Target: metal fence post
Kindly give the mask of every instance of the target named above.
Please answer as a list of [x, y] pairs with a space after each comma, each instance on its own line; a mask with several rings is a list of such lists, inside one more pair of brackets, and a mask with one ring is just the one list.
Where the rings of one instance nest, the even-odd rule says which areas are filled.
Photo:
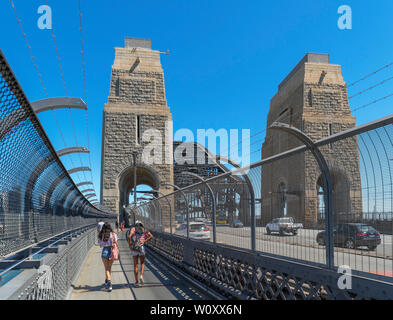
[[[187, 230], [187, 239], [189, 239], [189, 207], [188, 200], [185, 193], [184, 192], [181, 188], [173, 184], [167, 182], [163, 182], [162, 185], [167, 185], [172, 187], [176, 189], [175, 190], [180, 192], [185, 200], [186, 212]], [[174, 207], [174, 214], [176, 214], [175, 209]]]
[[250, 193], [251, 209], [251, 219], [250, 223], [251, 233], [251, 249], [252, 251], [256, 251], [256, 224], [255, 205], [255, 195], [252, 186], [251, 187]]
[[[255, 205], [255, 195], [251, 180], [250, 179], [247, 173], [241, 173], [242, 176], [246, 182], [248, 186], [250, 194], [250, 202], [251, 200], [250, 207], [251, 205], [250, 211], [250, 215], [251, 243], [251, 249], [252, 251], [256, 251], [256, 226]], [[217, 155], [216, 158], [217, 162], [215, 163], [219, 164], [218, 160], [219, 161], [223, 161], [228, 163], [238, 169], [241, 169], [241, 166], [237, 163], [231, 159], [228, 158], [221, 155]], [[220, 167], [223, 169], [222, 165]]]
[[169, 210], [169, 214], [170, 230], [171, 235], [172, 233], [172, 211], [169, 199], [168, 200], [168, 196], [167, 198], [164, 193], [158, 190], [152, 190], [152, 192], [155, 192], [159, 194], [166, 199], [167, 203], [168, 203]]
[[186, 222], [187, 226], [186, 231], [187, 239], [189, 239], [190, 238], [189, 233], [190, 224], [189, 223], [189, 211], [188, 200], [185, 194], [184, 195], [186, 203], [187, 210], [186, 211]]
[[169, 220], [170, 224], [170, 231], [171, 235], [173, 233], [172, 226], [172, 211], [171, 206], [168, 199], [167, 198], [168, 202], [170, 217], [170, 222]]
[[157, 207], [159, 207], [159, 216], [160, 228], [162, 232], [162, 224], [163, 226], [162, 217], [162, 207], [159, 201], [155, 196], [153, 202], [153, 203], [157, 202], [158, 203]]
[[209, 184], [201, 177], [198, 175], [194, 173], [188, 172], [181, 172], [181, 174], [187, 175], [195, 177], [201, 181], [205, 185], [206, 185], [212, 198], [212, 214], [213, 234], [213, 243], [216, 243], [216, 213], [215, 196], [213, 191]]
[[325, 159], [319, 149], [315, 144], [310, 137], [298, 129], [283, 123], [275, 122], [269, 128], [284, 131], [294, 136], [304, 143], [312, 153], [315, 158], [317, 162], [322, 175], [323, 182], [324, 186], [324, 198], [326, 213], [325, 230], [326, 234], [325, 238], [326, 246], [326, 264], [329, 269], [334, 269], [334, 253], [333, 230], [333, 223], [332, 200], [332, 182], [329, 169]]

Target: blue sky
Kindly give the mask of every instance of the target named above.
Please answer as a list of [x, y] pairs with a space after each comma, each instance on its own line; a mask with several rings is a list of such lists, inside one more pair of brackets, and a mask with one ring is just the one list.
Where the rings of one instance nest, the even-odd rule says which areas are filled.
[[[362, 0], [350, 1], [321, 0], [233, 1], [126, 1], [82, 0], [83, 26], [87, 79], [90, 143], [94, 181], [98, 194], [100, 182], [102, 110], [109, 94], [110, 72], [114, 57], [114, 47], [123, 46], [125, 36], [151, 39], [153, 49], [170, 52], [169, 56], [163, 55], [161, 59], [165, 74], [166, 96], [174, 119], [174, 130], [188, 128], [195, 132], [199, 128], [251, 129], [251, 135], [265, 129], [270, 100], [277, 90], [277, 86], [303, 56], [307, 52], [329, 53], [331, 63], [342, 64], [344, 78], [348, 84], [393, 61], [393, 43], [391, 36], [393, 29], [393, 2], [388, 0], [375, 2]], [[47, 0], [53, 11], [53, 26], [63, 68], [67, 91], [70, 96], [84, 97], [80, 48], [78, 0], [61, 1]], [[13, 0], [47, 90], [49, 96], [65, 96], [50, 30], [41, 30], [37, 27], [38, 7], [45, 4], [45, 0]], [[3, 0], [0, 4], [2, 30], [0, 46], [30, 101], [41, 99], [45, 96], [9, 1]], [[69, 111], [55, 111], [68, 147], [77, 144], [87, 146], [85, 112], [72, 110], [72, 116], [76, 126], [77, 136], [75, 141]], [[390, 114], [393, 97], [354, 113], [359, 124]], [[393, 92], [393, 80], [349, 101], [352, 109], [389, 94]], [[64, 146], [52, 114], [48, 113], [38, 116], [57, 150]], [[337, 27], [338, 7], [344, 4], [352, 6], [353, 30], [341, 30]], [[349, 96], [393, 75], [393, 66], [350, 89]], [[66, 166], [90, 164], [87, 155], [74, 155], [64, 159]], [[85, 178], [82, 174], [73, 176], [77, 182]], [[253, 154], [253, 161], [259, 160], [258, 152]], [[264, 133], [254, 137], [263, 140]], [[259, 142], [252, 151], [261, 147]]]

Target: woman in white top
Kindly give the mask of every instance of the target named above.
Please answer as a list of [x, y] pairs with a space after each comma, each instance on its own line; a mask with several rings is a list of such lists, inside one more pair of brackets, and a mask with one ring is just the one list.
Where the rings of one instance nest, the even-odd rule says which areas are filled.
[[111, 270], [113, 262], [110, 258], [112, 253], [112, 249], [115, 244], [117, 245], [118, 237], [113, 231], [110, 224], [107, 221], [103, 226], [101, 230], [98, 235], [98, 241], [101, 248], [103, 248], [101, 256], [104, 265], [106, 278], [105, 279], [105, 285], [108, 291], [112, 291], [111, 278]]

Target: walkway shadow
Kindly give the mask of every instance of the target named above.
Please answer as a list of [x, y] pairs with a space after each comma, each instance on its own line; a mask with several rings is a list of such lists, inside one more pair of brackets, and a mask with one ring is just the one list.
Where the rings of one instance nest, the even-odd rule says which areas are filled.
[[75, 290], [77, 290], [76, 294], [77, 293], [83, 293], [95, 291], [103, 291], [105, 290], [104, 285], [94, 286], [87, 285], [81, 286], [71, 285], [75, 293]]
[[[120, 258], [119, 262], [127, 282], [124, 286], [128, 287], [130, 289], [135, 300], [138, 300], [138, 290], [142, 290], [143, 288], [150, 289], [165, 287], [176, 300], [184, 300], [186, 295], [194, 299], [198, 299], [198, 295], [193, 292], [187, 282], [183, 281], [165, 268], [147, 252], [145, 263], [145, 274], [151, 272], [157, 279], [157, 281], [145, 281], [145, 284], [135, 287], [134, 281], [132, 257], [130, 256], [127, 241], [121, 237], [119, 237], [119, 244]], [[127, 271], [131, 276], [127, 275]]]
[[[99, 291], [108, 292], [103, 284], [102, 285], [94, 286], [84, 285], [86, 286], [79, 286], [71, 285], [73, 289], [78, 291], [75, 293], [81, 293], [92, 292], [96, 291], [97, 292]], [[122, 289], [128, 288], [131, 287], [127, 284], [112, 284], [112, 291]]]
[[144, 285], [139, 285], [139, 287], [136, 287], [135, 284], [132, 284], [131, 287], [137, 289], [142, 288], [146, 288], [163, 287], [179, 286], [183, 284], [181, 282], [177, 283], [169, 283], [165, 284], [161, 283], [146, 283], [146, 281]]
[[[173, 294], [174, 297], [178, 300], [185, 300], [185, 298], [176, 288], [184, 287], [182, 289], [188, 296], [192, 296], [196, 294], [190, 292], [187, 282], [181, 280], [176, 278], [173, 274], [166, 269], [162, 271], [162, 265], [150, 255], [147, 255], [148, 259], [145, 263], [145, 267], [148, 267], [149, 271], [157, 277], [161, 281], [160, 284], [148, 283], [135, 289], [143, 288], [156, 287], [164, 287]], [[160, 273], [156, 269], [160, 270], [169, 280], [164, 279]], [[170, 281], [174, 279], [176, 281]]]

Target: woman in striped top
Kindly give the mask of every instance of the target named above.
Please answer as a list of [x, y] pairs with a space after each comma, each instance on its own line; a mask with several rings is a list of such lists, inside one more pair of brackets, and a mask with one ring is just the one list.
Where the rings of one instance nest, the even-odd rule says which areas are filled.
[[105, 279], [105, 285], [108, 291], [112, 291], [111, 278], [111, 270], [113, 262], [114, 261], [110, 259], [112, 252], [113, 245], [117, 245], [118, 238], [116, 234], [112, 229], [110, 224], [107, 221], [103, 226], [101, 230], [98, 235], [98, 242], [101, 248], [103, 248], [101, 256], [104, 265], [106, 278]]
[[[152, 234], [147, 230], [144, 227], [141, 221], [136, 221], [135, 227], [131, 228], [130, 233], [129, 231], [128, 241], [133, 259], [134, 265], [135, 287], [139, 287], [138, 274], [138, 257], [140, 258], [140, 262], [141, 266], [140, 271], [140, 277], [139, 279], [142, 286], [144, 283], [143, 275], [144, 273], [145, 253], [145, 249], [144, 244], [152, 238]], [[135, 243], [140, 244], [141, 246], [140, 251], [135, 251]]]

